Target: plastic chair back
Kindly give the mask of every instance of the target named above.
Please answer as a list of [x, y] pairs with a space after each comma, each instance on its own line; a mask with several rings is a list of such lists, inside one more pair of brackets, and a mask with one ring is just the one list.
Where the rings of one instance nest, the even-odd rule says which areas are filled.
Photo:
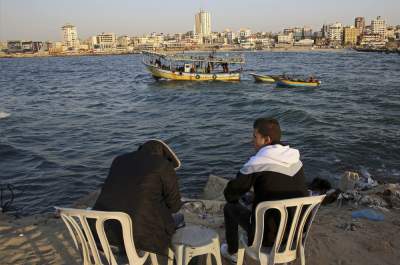
[[[326, 195], [315, 196], [275, 201], [268, 201], [259, 203], [256, 208], [256, 226], [253, 244], [250, 249], [257, 253], [261, 264], [266, 264], [285, 263], [293, 261], [300, 255], [302, 260], [302, 264], [305, 263], [304, 258], [304, 247], [311, 224], [320, 205], [325, 196]], [[280, 222], [274, 244], [272, 248], [266, 248], [262, 246], [264, 231], [264, 221], [267, 211], [272, 210], [273, 209], [279, 210], [280, 216]], [[293, 213], [290, 224], [289, 221], [289, 212]]]
[[116, 259], [112, 251], [104, 229], [105, 222], [109, 220], [115, 220], [121, 223], [123, 239], [127, 257], [130, 265], [143, 265], [150, 254], [146, 251], [143, 256], [139, 256], [135, 248], [135, 245], [133, 240], [132, 221], [128, 214], [121, 212], [108, 212], [88, 210], [61, 208], [55, 207], [59, 212], [62, 219], [66, 225], [77, 249], [77, 250], [81, 249], [82, 256], [84, 265], [93, 265], [104, 264], [104, 258], [102, 259], [97, 248], [93, 234], [89, 226], [88, 220], [91, 219], [95, 220], [95, 228], [100, 241], [107, 264], [113, 265], [117, 265]]

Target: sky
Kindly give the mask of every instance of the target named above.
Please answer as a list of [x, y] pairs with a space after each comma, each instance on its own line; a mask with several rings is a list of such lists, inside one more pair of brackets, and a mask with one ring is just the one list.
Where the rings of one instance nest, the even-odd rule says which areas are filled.
[[249, 28], [253, 31], [267, 31], [278, 32], [288, 27], [301, 26], [310, 26], [316, 31], [325, 23], [341, 22], [347, 25], [352, 25], [356, 16], [365, 16], [368, 25], [372, 19], [379, 15], [386, 20], [387, 24], [394, 25], [400, 24], [400, 0], [256, 0], [149, 0], [143, 1], [131, 0], [0, 0], [0, 40], [61, 40], [61, 26], [68, 22], [76, 26], [79, 38], [84, 39], [103, 32], [111, 32], [121, 35], [135, 36], [153, 32], [174, 33], [183, 33], [194, 29], [194, 16], [201, 8], [211, 13], [212, 31], [220, 31], [229, 28], [235, 31], [241, 28]]

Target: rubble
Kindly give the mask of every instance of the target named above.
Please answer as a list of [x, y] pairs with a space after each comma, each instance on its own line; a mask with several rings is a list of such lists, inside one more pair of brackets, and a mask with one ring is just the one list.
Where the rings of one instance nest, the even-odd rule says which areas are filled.
[[337, 197], [337, 203], [339, 207], [346, 203], [351, 203], [357, 206], [365, 206], [373, 208], [379, 208], [384, 209], [391, 208], [400, 209], [400, 184], [383, 184], [379, 185], [377, 181], [374, 180], [368, 172], [364, 172], [361, 176], [356, 172], [347, 171], [342, 177], [339, 186], [339, 194]]

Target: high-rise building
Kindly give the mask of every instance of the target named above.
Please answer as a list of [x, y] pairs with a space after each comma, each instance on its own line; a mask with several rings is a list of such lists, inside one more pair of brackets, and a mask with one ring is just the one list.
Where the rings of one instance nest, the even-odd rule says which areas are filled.
[[337, 43], [335, 42], [342, 43], [343, 29], [342, 24], [340, 23], [334, 23], [329, 26], [328, 35], [329, 40], [332, 44], [332, 42]]
[[62, 29], [63, 43], [68, 49], [79, 49], [79, 41], [76, 27], [70, 24], [66, 24], [60, 29]]
[[329, 25], [327, 24], [323, 24], [322, 28], [321, 29], [321, 36], [324, 38], [329, 38]]
[[361, 30], [361, 34], [364, 30], [365, 26], [365, 18], [363, 17], [356, 17], [355, 20], [355, 25], [354, 23], [355, 28], [359, 29]]
[[303, 27], [302, 32], [303, 30], [303, 34], [302, 38], [305, 39], [311, 39], [313, 36], [313, 32], [312, 28], [308, 27]]
[[199, 10], [201, 11], [195, 15], [195, 33], [202, 36], [207, 37], [211, 34], [211, 17], [210, 13], [203, 10]]
[[386, 25], [385, 20], [381, 19], [381, 18], [379, 15], [377, 18], [371, 21], [371, 26], [373, 35], [374, 34], [378, 34], [384, 38], [386, 37]]
[[361, 28], [357, 28], [352, 26], [350, 27], [344, 27], [343, 32], [343, 44], [345, 45], [349, 45], [353, 46], [357, 44], [358, 39], [361, 33]]

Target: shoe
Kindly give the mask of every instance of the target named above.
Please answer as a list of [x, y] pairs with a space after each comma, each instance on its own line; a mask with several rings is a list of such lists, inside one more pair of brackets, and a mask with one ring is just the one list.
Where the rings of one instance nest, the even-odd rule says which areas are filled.
[[230, 254], [228, 250], [228, 246], [227, 243], [222, 243], [220, 249], [222, 256], [224, 257], [233, 263], [237, 264], [237, 253], [233, 254]]

